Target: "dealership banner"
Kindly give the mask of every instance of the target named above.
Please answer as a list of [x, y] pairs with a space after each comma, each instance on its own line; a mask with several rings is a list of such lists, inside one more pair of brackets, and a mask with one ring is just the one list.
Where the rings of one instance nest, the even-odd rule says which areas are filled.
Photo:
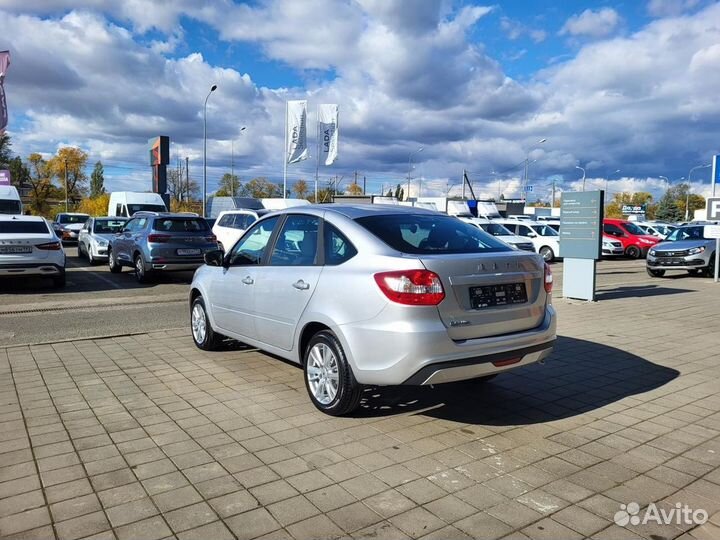
[[338, 138], [339, 134], [338, 127], [338, 104], [320, 104], [318, 110], [318, 130], [320, 153], [323, 161], [326, 166], [332, 165], [336, 159], [338, 154]]
[[636, 205], [624, 204], [622, 207], [622, 214], [628, 215], [635, 214], [645, 214], [647, 205], [645, 204], [640, 205]]
[[308, 158], [307, 137], [307, 101], [302, 100], [287, 101], [286, 122], [286, 163], [295, 163], [304, 160]]
[[10, 55], [9, 51], [0, 51], [0, 133], [4, 130], [8, 122], [8, 113], [6, 100], [3, 83], [4, 83], [4, 79], [10, 64]]
[[0, 170], [0, 185], [11, 185], [11, 175], [9, 170]]

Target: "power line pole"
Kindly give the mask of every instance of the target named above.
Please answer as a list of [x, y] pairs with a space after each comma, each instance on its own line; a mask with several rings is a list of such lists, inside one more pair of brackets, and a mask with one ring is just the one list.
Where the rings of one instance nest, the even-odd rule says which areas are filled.
[[64, 161], [65, 193], [65, 212], [68, 212], [68, 177], [67, 162], [67, 158], [65, 158]]
[[366, 177], [364, 174], [363, 179], [363, 195], [367, 194], [366, 193]]
[[555, 179], [553, 179], [552, 184], [552, 191], [551, 208], [554, 208], [555, 199], [556, 189], [556, 183]]
[[186, 186], [187, 190], [186, 197], [186, 202], [190, 202], [190, 191], [189, 170], [189, 157], [186, 157], [186, 164], [185, 168], [186, 176]]

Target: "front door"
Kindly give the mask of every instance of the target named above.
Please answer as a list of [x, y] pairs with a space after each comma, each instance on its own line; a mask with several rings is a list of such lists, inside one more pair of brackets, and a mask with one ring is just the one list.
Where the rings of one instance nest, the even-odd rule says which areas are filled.
[[253, 319], [256, 282], [265, 269], [263, 265], [266, 255], [266, 251], [279, 217], [274, 217], [258, 222], [228, 255], [227, 268], [219, 268], [213, 274], [210, 287], [210, 307], [215, 323], [220, 331], [239, 337], [256, 338]]

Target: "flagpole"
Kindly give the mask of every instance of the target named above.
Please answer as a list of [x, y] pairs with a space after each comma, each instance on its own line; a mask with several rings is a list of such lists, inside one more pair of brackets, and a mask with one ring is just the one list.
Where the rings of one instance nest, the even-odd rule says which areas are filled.
[[316, 163], [315, 186], [315, 203], [318, 204], [318, 186], [319, 170], [320, 148], [320, 133], [319, 110], [319, 105], [317, 109], [316, 120]]
[[283, 127], [284, 133], [283, 163], [283, 198], [286, 198], [287, 186], [287, 125], [288, 107], [288, 103], [286, 99], [286, 105], [284, 125]]

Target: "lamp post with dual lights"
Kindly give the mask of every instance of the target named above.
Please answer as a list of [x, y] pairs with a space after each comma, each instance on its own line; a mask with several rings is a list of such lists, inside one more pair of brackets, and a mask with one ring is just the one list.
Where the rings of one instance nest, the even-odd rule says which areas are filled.
[[206, 123], [207, 115], [207, 103], [210, 96], [217, 88], [217, 85], [212, 85], [204, 101], [203, 114], [203, 125], [204, 129], [203, 144], [203, 199], [202, 216], [206, 218], [207, 190], [207, 121]]
[[407, 187], [406, 200], [409, 199], [410, 195], [411, 171], [412, 167], [412, 156], [423, 151], [425, 147], [421, 146], [418, 149], [410, 153], [408, 159], [408, 170]]
[[[533, 146], [529, 148], [526, 154], [524, 172], [523, 192], [521, 195], [524, 202], [527, 196], [527, 189], [529, 178], [529, 163], [530, 165], [529, 156], [531, 151], [538, 146], [546, 142], [548, 138], [542, 138], [536, 142]], [[537, 161], [536, 159], [532, 162]]]

